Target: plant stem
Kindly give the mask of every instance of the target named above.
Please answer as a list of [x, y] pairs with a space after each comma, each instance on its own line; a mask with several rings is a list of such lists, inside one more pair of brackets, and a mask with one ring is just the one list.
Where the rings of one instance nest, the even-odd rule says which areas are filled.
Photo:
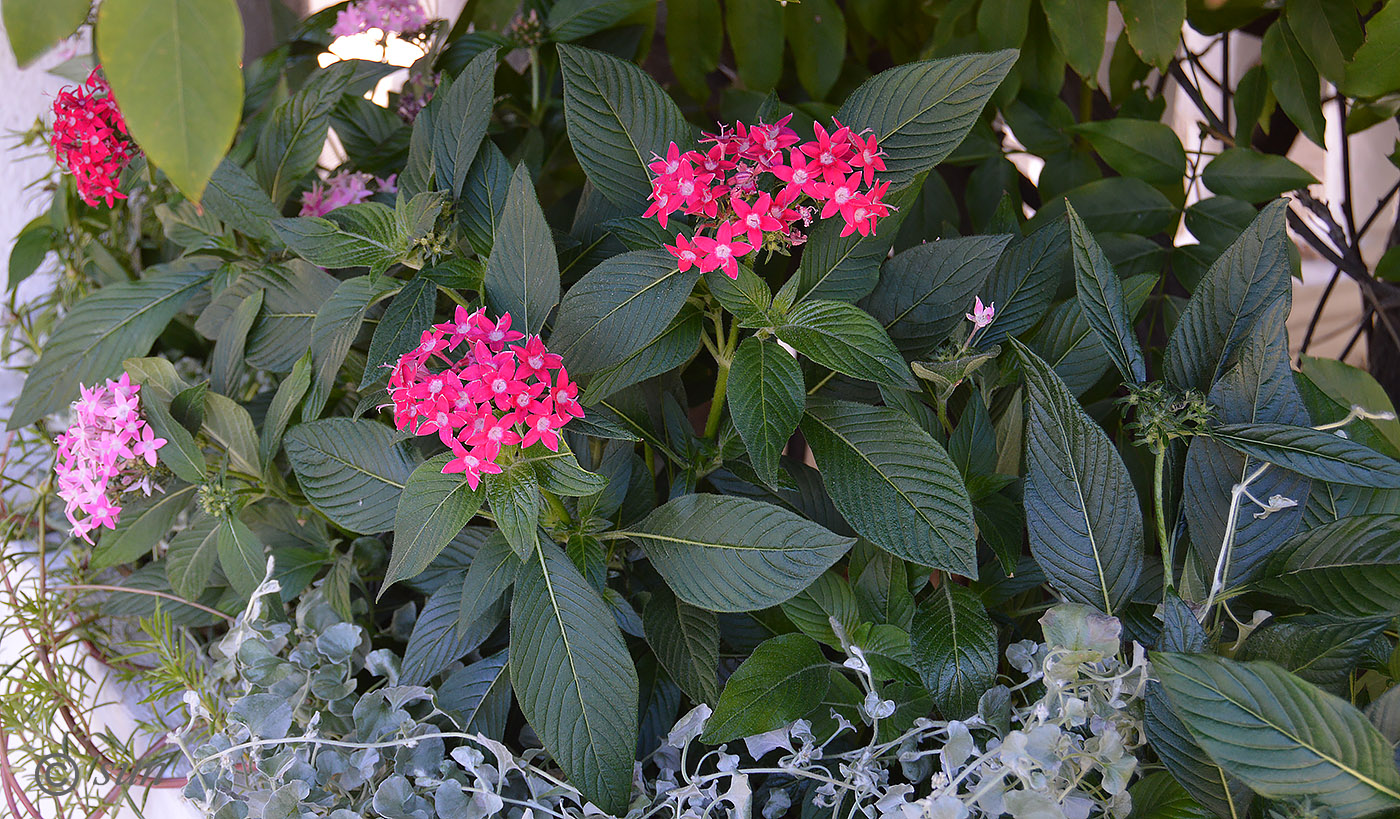
[[729, 372], [729, 365], [727, 361], [717, 361], [718, 368], [715, 386], [704, 431], [704, 438], [713, 438], [717, 433], [727, 393], [727, 384]]
[[1166, 453], [1166, 445], [1159, 446], [1155, 454], [1154, 485], [1155, 515], [1164, 576], [1165, 594], [1174, 593], [1172, 547], [1167, 530], [1164, 497], [1165, 493], [1164, 476]]
[[537, 47], [530, 47], [529, 52], [529, 58], [531, 77], [531, 117], [534, 122], [539, 122], [539, 56]]

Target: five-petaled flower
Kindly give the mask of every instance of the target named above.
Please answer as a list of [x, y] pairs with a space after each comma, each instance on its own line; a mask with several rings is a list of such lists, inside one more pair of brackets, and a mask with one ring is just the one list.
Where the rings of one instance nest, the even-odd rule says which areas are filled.
[[80, 86], [63, 88], [55, 99], [53, 110], [55, 115], [51, 140], [58, 164], [72, 174], [79, 196], [91, 207], [103, 200], [110, 209], [116, 199], [128, 198], [119, 189], [120, 176], [138, 152], [127, 132], [127, 127], [109, 86], [97, 67]]

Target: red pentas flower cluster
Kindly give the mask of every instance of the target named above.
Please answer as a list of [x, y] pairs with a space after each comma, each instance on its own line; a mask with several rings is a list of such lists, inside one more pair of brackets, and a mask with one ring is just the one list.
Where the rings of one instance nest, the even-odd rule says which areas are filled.
[[420, 345], [398, 359], [387, 387], [393, 403], [396, 427], [421, 435], [437, 434], [454, 455], [442, 473], [462, 473], [474, 490], [483, 474], [503, 471], [497, 459], [506, 446], [528, 447], [538, 442], [553, 451], [559, 450], [559, 430], [572, 419], [585, 415], [577, 399], [578, 389], [569, 379], [560, 356], [549, 352], [540, 338], [512, 330], [509, 312], [493, 323], [481, 308], [473, 313], [459, 306], [452, 321], [436, 324], [422, 334]]
[[118, 188], [120, 175], [138, 152], [128, 135], [126, 125], [105, 79], [100, 76], [100, 67], [94, 69], [82, 85], [65, 87], [56, 97], [53, 108], [55, 116], [51, 141], [59, 165], [65, 168], [74, 176], [78, 193], [90, 207], [103, 200], [111, 208], [115, 199], [127, 198]]
[[674, 211], [699, 217], [693, 238], [678, 233], [676, 244], [667, 248], [677, 259], [682, 272], [696, 265], [702, 272], [719, 269], [736, 279], [738, 258], [759, 249], [783, 250], [803, 243], [806, 237], [796, 226], [809, 227], [814, 218], [826, 219], [839, 214], [846, 223], [841, 235], [869, 235], [892, 208], [882, 200], [890, 183], [875, 181], [875, 172], [886, 169], [875, 135], [856, 132], [834, 120], [833, 132], [816, 123], [813, 140], [802, 142], [785, 117], [775, 123], [746, 126], [743, 122], [704, 137], [709, 149], [683, 152], [672, 142], [665, 157], [655, 156], [649, 167], [654, 175], [651, 205], [644, 215], [656, 217], [663, 228]]

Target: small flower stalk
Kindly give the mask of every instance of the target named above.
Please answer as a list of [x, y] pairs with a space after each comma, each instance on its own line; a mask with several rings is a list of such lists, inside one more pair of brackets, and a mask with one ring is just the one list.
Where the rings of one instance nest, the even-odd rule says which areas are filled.
[[119, 188], [120, 176], [139, 152], [128, 134], [127, 127], [107, 82], [97, 66], [81, 85], [66, 87], [60, 91], [53, 105], [54, 119], [51, 141], [59, 166], [73, 176], [79, 195], [87, 205], [94, 207], [101, 201], [111, 208], [116, 200], [128, 198]]
[[672, 213], [697, 217], [697, 228], [689, 238], [682, 232], [668, 249], [678, 260], [679, 269], [719, 270], [736, 279], [739, 259], [758, 250], [785, 252], [807, 240], [804, 231], [814, 220], [841, 217], [845, 223], [841, 235], [870, 235], [893, 208], [883, 201], [890, 183], [876, 181], [875, 173], [886, 169], [876, 136], [857, 133], [837, 122], [830, 133], [818, 122], [814, 127], [814, 140], [803, 143], [784, 117], [776, 123], [747, 126], [742, 122], [705, 137], [711, 148], [683, 152], [672, 142], [665, 157], [655, 156], [649, 167], [654, 177], [651, 204], [643, 216], [654, 217], [664, 229]]
[[[420, 435], [436, 434], [455, 456], [444, 466], [443, 473], [462, 473], [474, 490], [484, 475], [502, 472], [502, 454], [517, 446], [528, 447], [538, 443], [555, 452], [560, 448], [559, 432], [571, 419], [584, 417], [576, 385], [570, 381], [561, 357], [549, 352], [540, 338], [512, 330], [509, 312], [493, 323], [482, 308], [474, 312], [458, 307], [453, 321], [437, 324], [422, 334], [420, 346], [402, 356], [394, 366], [389, 385], [396, 427]], [[462, 349], [455, 358], [448, 353]]]
[[68, 428], [57, 437], [58, 451], [55, 468], [59, 486], [58, 494], [65, 502], [65, 513], [71, 525], [70, 534], [92, 544], [91, 532], [101, 528], [114, 529], [123, 508], [117, 502], [122, 494], [137, 490], [146, 495], [159, 488], [152, 483], [152, 473], [157, 464], [157, 453], [166, 444], [142, 418], [138, 385], [132, 384], [125, 372], [119, 379], [80, 389], [81, 398], [72, 405], [72, 419]]

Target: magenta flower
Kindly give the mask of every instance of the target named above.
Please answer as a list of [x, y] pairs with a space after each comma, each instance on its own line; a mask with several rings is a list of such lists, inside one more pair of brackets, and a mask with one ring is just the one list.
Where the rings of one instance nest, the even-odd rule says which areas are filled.
[[314, 183], [310, 190], [302, 194], [301, 216], [322, 216], [338, 208], [366, 201], [376, 192], [396, 192], [396, 175], [381, 179], [366, 173], [341, 172], [332, 175], [323, 182]]
[[991, 324], [995, 315], [995, 307], [994, 303], [988, 303], [985, 307], [978, 296], [975, 300], [975, 304], [972, 313], [965, 314], [966, 319], [974, 324], [974, 331], [979, 330]]
[[353, 3], [338, 13], [336, 21], [328, 32], [335, 37], [349, 36], [373, 29], [379, 29], [386, 34], [395, 34], [418, 31], [424, 28], [429, 20], [427, 14], [418, 0], [362, 0]]

